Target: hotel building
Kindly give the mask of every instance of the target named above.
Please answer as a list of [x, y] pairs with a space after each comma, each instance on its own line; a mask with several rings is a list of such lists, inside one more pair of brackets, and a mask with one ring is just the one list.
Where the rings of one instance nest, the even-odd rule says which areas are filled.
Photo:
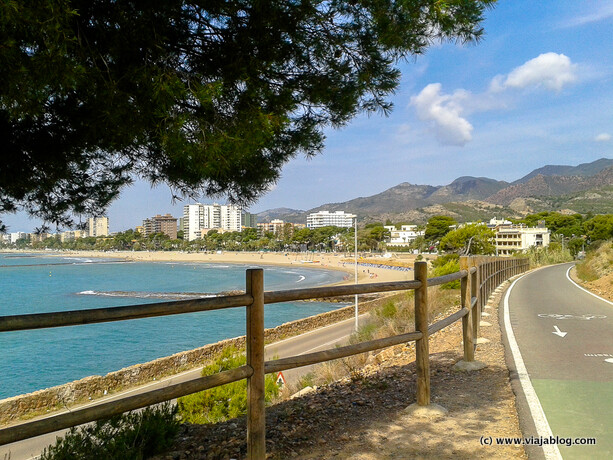
[[348, 214], [343, 211], [337, 211], [332, 213], [328, 211], [320, 211], [318, 212], [309, 214], [307, 218], [307, 226], [309, 229], [332, 226], [347, 228], [353, 227], [354, 223], [354, 220], [357, 216], [353, 214]]

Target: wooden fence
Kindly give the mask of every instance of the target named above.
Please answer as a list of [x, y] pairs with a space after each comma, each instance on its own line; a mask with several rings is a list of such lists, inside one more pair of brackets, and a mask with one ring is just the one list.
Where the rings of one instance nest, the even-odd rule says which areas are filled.
[[[478, 335], [481, 306], [497, 286], [507, 279], [528, 269], [529, 260], [488, 257], [463, 257], [460, 261], [460, 272], [427, 279], [427, 262], [416, 262], [414, 266], [414, 280], [410, 281], [366, 284], [264, 292], [263, 269], [250, 269], [246, 271], [246, 294], [152, 304], [0, 317], [0, 332], [79, 325], [238, 307], [246, 306], [246, 328], [247, 364], [237, 368], [114, 401], [38, 420], [11, 426], [0, 430], [0, 445], [14, 442], [119, 414], [247, 378], [247, 452], [250, 459], [265, 459], [265, 411], [264, 388], [265, 374], [328, 361], [412, 341], [416, 341], [417, 404], [423, 406], [430, 405], [429, 336], [462, 318], [464, 362], [474, 362], [475, 341]], [[415, 290], [415, 331], [347, 346], [269, 361], [264, 361], [264, 304], [368, 293]], [[428, 287], [456, 280], [461, 280], [461, 302], [459, 310], [432, 325], [428, 325]]]

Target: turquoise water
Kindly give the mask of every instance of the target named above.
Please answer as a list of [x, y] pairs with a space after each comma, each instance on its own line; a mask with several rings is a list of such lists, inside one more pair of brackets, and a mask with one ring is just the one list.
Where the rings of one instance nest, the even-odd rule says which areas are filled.
[[[36, 330], [0, 333], [0, 399], [61, 384], [91, 375], [103, 375], [113, 370], [191, 349], [227, 338], [245, 335], [245, 308], [223, 310], [109, 323]], [[14, 254], [0, 254], [0, 316], [116, 306], [180, 299], [245, 288], [245, 270], [254, 266], [195, 263], [129, 263], [108, 259], [90, 259]], [[264, 267], [265, 290], [273, 290], [312, 287], [342, 280], [343, 274], [338, 272], [297, 267]], [[296, 302], [265, 306], [265, 327], [273, 327], [286, 322], [338, 308], [338, 304], [307, 302]]]

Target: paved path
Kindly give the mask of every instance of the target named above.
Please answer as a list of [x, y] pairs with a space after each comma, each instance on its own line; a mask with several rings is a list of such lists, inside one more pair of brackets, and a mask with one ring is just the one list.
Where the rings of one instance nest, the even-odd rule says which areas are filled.
[[[563, 264], [537, 270], [518, 279], [506, 293], [502, 311], [510, 347], [514, 355], [514, 368], [521, 386], [518, 398], [524, 436], [563, 437], [563, 443], [541, 449], [527, 448], [530, 457], [577, 459], [613, 459], [613, 304], [589, 293], [572, 282], [567, 273], [573, 264]], [[596, 438], [597, 446], [575, 445], [571, 447], [564, 445], [579, 438]], [[533, 420], [535, 431], [531, 430], [532, 423], [524, 423], [528, 412]], [[522, 402], [527, 402], [530, 410], [522, 410]]]
[[[355, 326], [355, 318], [347, 320], [266, 346], [266, 359], [280, 358], [332, 348], [336, 345], [346, 343]], [[55, 443], [56, 437], [61, 436], [66, 430], [62, 430], [0, 447], [0, 460], [22, 460], [36, 458], [46, 446]], [[161, 388], [199, 376], [201, 369], [195, 369], [168, 378], [100, 399], [78, 408], [90, 406], [155, 389]], [[310, 370], [313, 366], [306, 367], [284, 371], [284, 377], [290, 382], [297, 379]], [[360, 315], [360, 324], [363, 320], [365, 315]]]

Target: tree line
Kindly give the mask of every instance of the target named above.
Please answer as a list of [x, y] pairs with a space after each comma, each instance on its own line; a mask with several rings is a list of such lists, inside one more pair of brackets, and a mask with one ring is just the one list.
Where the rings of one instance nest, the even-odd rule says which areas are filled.
[[[6, 247], [14, 247], [20, 249], [92, 250], [111, 251], [139, 251], [144, 250], [171, 251], [175, 250], [192, 252], [218, 250], [237, 251], [355, 251], [355, 233], [353, 228], [344, 228], [333, 226], [311, 229], [307, 228], [293, 229], [291, 224], [286, 226], [278, 233], [266, 232], [260, 236], [256, 228], [246, 228], [239, 232], [220, 232], [213, 229], [200, 238], [190, 241], [184, 238], [183, 232], [179, 231], [176, 239], [171, 239], [167, 234], [157, 233], [145, 236], [131, 229], [108, 236], [78, 238], [70, 241], [61, 241], [60, 235], [53, 235], [41, 241], [30, 242], [26, 239], [20, 239], [14, 244], [2, 243]], [[358, 229], [358, 251], [375, 251], [383, 249], [384, 241], [389, 234], [382, 225], [370, 224], [366, 228]]]
[[[546, 227], [551, 234], [551, 244], [555, 247], [567, 248], [574, 257], [585, 248], [589, 248], [592, 244], [596, 245], [601, 241], [613, 239], [613, 215], [574, 214], [570, 215], [549, 211], [545, 211], [540, 213], [530, 214], [520, 219], [510, 219], [513, 224], [522, 224], [528, 227], [535, 227], [539, 225]], [[413, 241], [410, 248], [422, 251], [426, 248], [448, 253], [477, 254], [495, 254], [494, 239], [495, 231], [480, 222], [461, 225], [452, 217], [441, 215], [430, 217], [424, 228], [424, 236]]]
[[[79, 250], [101, 250], [105, 251], [120, 250], [161, 250], [202, 251], [217, 250], [240, 251], [355, 251], [355, 229], [331, 226], [313, 229], [305, 228], [296, 229], [290, 224], [286, 224], [278, 233], [266, 232], [260, 235], [256, 228], [246, 228], [239, 232], [220, 232], [211, 230], [201, 238], [191, 241], [183, 239], [183, 232], [179, 231], [177, 239], [170, 239], [166, 234], [158, 233], [145, 236], [131, 229], [106, 237], [88, 237], [62, 242], [58, 234], [40, 241], [31, 243], [24, 239], [16, 242], [13, 246], [17, 248]], [[417, 226], [417, 230], [424, 232], [408, 245], [400, 247], [389, 244], [390, 231], [385, 226], [394, 226], [398, 229], [405, 223], [375, 222], [358, 229], [358, 251], [405, 251], [477, 254], [495, 254], [494, 239], [495, 231], [480, 222], [461, 225], [450, 216], [438, 215], [430, 218], [425, 226]], [[544, 225], [551, 233], [551, 244], [568, 249], [573, 256], [593, 243], [613, 238], [613, 215], [567, 215], [556, 212], [542, 212], [528, 215], [521, 219], [511, 220], [515, 224], [523, 224], [529, 227]]]

